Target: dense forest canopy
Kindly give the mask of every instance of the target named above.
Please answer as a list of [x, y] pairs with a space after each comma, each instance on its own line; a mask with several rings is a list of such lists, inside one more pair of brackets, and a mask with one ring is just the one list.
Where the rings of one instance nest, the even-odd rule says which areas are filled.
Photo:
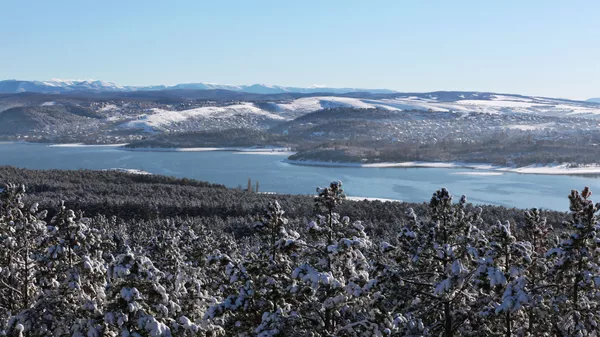
[[392, 202], [346, 201], [342, 182], [332, 182], [316, 190], [315, 196], [268, 195], [186, 179], [105, 171], [39, 171], [0, 166], [0, 180], [8, 182], [0, 195], [0, 335], [15, 336], [466, 336], [595, 336], [599, 310], [600, 264], [597, 216], [600, 205], [591, 201], [591, 189], [575, 190], [564, 201], [570, 205], [570, 213], [470, 205], [466, 197], [455, 197], [443, 187], [434, 192], [430, 201], [420, 204]]

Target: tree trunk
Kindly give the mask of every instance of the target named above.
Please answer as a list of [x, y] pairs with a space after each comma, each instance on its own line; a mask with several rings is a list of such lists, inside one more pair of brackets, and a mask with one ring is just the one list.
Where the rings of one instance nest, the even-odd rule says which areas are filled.
[[28, 259], [29, 253], [29, 248], [25, 248], [24, 264], [25, 262], [24, 271], [24, 275], [23, 296], [23, 308], [21, 309], [25, 309], [28, 308], [28, 300], [29, 302], [28, 294], [29, 274], [29, 263]]
[[506, 332], [505, 336], [507, 337], [511, 337], [512, 336], [511, 327], [511, 318], [510, 311], [506, 313], [506, 318], [505, 316], [506, 322], [505, 321], [506, 327]]
[[445, 318], [444, 329], [444, 337], [452, 337], [453, 335], [452, 326], [451, 307], [451, 303], [447, 300], [444, 304], [444, 314]]
[[[510, 249], [508, 245], [505, 245], [505, 273], [509, 274], [510, 268], [511, 257], [510, 253]], [[511, 332], [511, 316], [510, 311], [509, 309], [506, 313], [505, 318], [506, 332], [505, 336], [507, 337], [511, 337], [512, 333]]]

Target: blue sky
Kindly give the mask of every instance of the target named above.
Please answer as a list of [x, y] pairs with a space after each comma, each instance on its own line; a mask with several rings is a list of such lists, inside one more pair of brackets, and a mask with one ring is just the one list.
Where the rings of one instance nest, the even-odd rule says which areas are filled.
[[191, 82], [213, 82], [227, 84], [244, 84], [259, 83], [304, 86], [316, 84], [338, 87], [388, 88], [404, 91], [471, 90], [529, 94], [580, 99], [600, 96], [600, 0], [540, 1], [536, 0], [518, 1], [403, 1], [305, 0], [301, 1], [221, 0], [217, 1], [189, 0], [182, 1], [88, 0], [28, 1], [0, 0], [0, 79], [44, 79], [57, 78], [100, 79], [128, 85], [171, 84]]

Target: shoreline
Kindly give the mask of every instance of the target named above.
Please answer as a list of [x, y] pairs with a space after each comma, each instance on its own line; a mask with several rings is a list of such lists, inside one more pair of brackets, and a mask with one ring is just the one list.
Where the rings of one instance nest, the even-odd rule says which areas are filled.
[[120, 168], [111, 168], [107, 169], [101, 169], [98, 171], [114, 171], [119, 172], [132, 174], [147, 175], [153, 175], [152, 173], [142, 170], [138, 169]]
[[[519, 167], [511, 167], [482, 163], [446, 162], [425, 162], [419, 161], [397, 162], [369, 163], [345, 162], [333, 162], [306, 160], [295, 160], [285, 159], [280, 162], [292, 165], [327, 167], [370, 168], [433, 168], [464, 169], [471, 170], [466, 172], [457, 172], [451, 173], [457, 175], [488, 176], [496, 176], [506, 173], [552, 175], [576, 175], [580, 176], [591, 175], [600, 175], [600, 164], [588, 164], [577, 167], [569, 167], [570, 163], [543, 165], [531, 165]], [[124, 151], [141, 152], [213, 152], [218, 151], [231, 152], [242, 155], [284, 155], [289, 156], [295, 153], [288, 147], [204, 147], [182, 148], [167, 148], [151, 147], [129, 148], [124, 146], [128, 143], [111, 144], [58, 143], [54, 144], [22, 141], [1, 141], [0, 145], [5, 145], [18, 143], [36, 145], [43, 145], [48, 147], [69, 148], [95, 147], [113, 148]]]
[[238, 154], [255, 154], [268, 155], [272, 154], [285, 155], [289, 156], [295, 154], [289, 147], [193, 147], [185, 148], [187, 147], [177, 148], [173, 147], [169, 148], [155, 147], [124, 147], [130, 143], [104, 144], [67, 143], [47, 143], [23, 141], [0, 141], [0, 145], [17, 144], [19, 143], [29, 145], [40, 145], [48, 147], [74, 148], [79, 147], [106, 147], [117, 148], [124, 151], [155, 152], [210, 152], [219, 151], [234, 152]]
[[600, 165], [596, 164], [580, 166], [581, 167], [568, 167], [569, 164], [547, 165], [532, 165], [520, 167], [506, 167], [482, 163], [439, 162], [401, 162], [371, 163], [333, 162], [294, 160], [287, 159], [282, 162], [293, 165], [333, 167], [368, 168], [442, 168], [465, 169], [473, 170], [473, 172], [457, 172], [456, 175], [501, 175], [505, 173], [533, 174], [554, 175], [585, 175], [600, 174]]
[[[397, 199], [384, 198], [376, 197], [371, 197], [351, 196], [346, 196], [345, 199], [351, 201], [367, 201], [371, 202], [375, 201], [386, 202], [392, 202], [403, 203], [404, 201]], [[258, 194], [273, 195], [285, 194], [286, 193], [281, 193], [265, 191], [266, 192], [258, 192]]]
[[204, 147], [182, 148], [167, 148], [145, 147], [135, 148], [121, 147], [120, 149], [124, 151], [141, 152], [213, 152], [217, 151], [234, 152], [238, 154], [260, 154], [264, 155], [269, 154], [275, 154], [290, 155], [294, 153], [290, 148], [266, 148], [244, 147]]
[[118, 148], [119, 150], [137, 152], [214, 152], [218, 151], [231, 152], [238, 154], [267, 155], [284, 155], [289, 156], [295, 154], [289, 147], [264, 147], [260, 148], [256, 147], [202, 147], [176, 148], [146, 147], [132, 147], [134, 148], [124, 147], [130, 143], [106, 144], [65, 143], [44, 143], [21, 141], [0, 141], [0, 145], [14, 144], [19, 143], [29, 145], [40, 145], [48, 147], [69, 148], [97, 147]]
[[48, 144], [47, 147], [122, 147], [128, 144], [129, 143], [113, 144], [94, 144], [74, 143], [63, 143], [61, 144]]
[[36, 145], [50, 147], [121, 147], [129, 144], [130, 143], [107, 144], [96, 144], [74, 143], [56, 143], [38, 142], [34, 142], [22, 140], [16, 140], [14, 141], [0, 141], [0, 145], [18, 144], [29, 145]]

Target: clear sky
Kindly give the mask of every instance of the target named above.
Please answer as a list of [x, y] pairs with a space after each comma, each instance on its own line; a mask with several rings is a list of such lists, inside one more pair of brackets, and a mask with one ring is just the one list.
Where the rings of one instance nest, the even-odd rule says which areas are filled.
[[0, 0], [0, 79], [46, 80], [51, 78], [100, 79], [126, 85], [170, 84], [194, 82], [212, 82], [226, 84], [246, 84], [259, 83], [304, 86], [317, 84], [338, 87], [386, 88], [404, 91], [471, 90], [529, 94], [580, 99], [600, 96], [600, 0], [521, 0], [517, 1], [401, 0], [378, 1], [374, 0], [275, 0], [271, 1], [251, 0], [174, 0], [168, 1], [100, 0]]

